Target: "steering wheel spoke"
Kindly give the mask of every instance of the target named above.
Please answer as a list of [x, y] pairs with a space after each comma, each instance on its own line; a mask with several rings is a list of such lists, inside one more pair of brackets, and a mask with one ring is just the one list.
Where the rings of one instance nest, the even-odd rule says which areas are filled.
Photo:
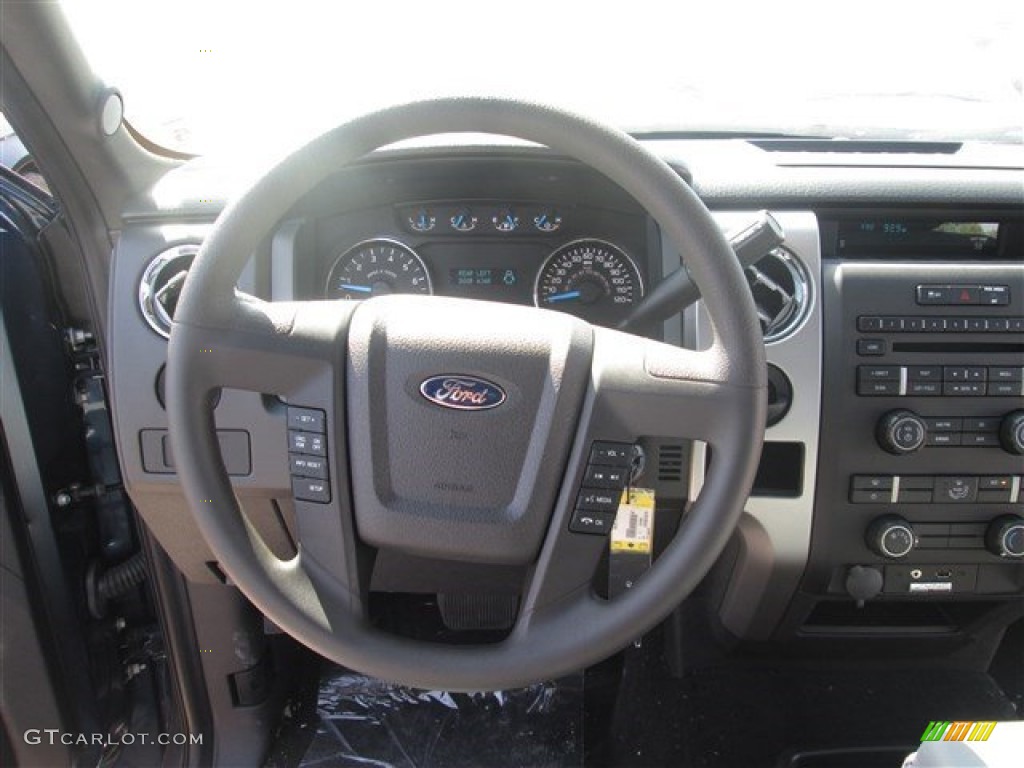
[[171, 345], [202, 360], [202, 365], [192, 372], [205, 386], [241, 389], [284, 396], [310, 389], [310, 381], [336, 370], [344, 371], [344, 334], [354, 305], [343, 302], [265, 302], [245, 294], [236, 293], [229, 310], [222, 313], [216, 324], [177, 324]]

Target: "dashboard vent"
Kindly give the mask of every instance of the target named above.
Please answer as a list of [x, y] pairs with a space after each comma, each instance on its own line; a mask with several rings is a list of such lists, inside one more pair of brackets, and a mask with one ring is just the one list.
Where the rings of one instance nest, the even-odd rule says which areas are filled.
[[683, 446], [678, 444], [666, 444], [658, 447], [658, 480], [662, 482], [681, 482], [683, 477]]
[[183, 284], [197, 252], [200, 248], [198, 244], [191, 243], [175, 246], [162, 252], [152, 259], [146, 269], [140, 282], [138, 299], [140, 308], [146, 321], [152, 329], [165, 338], [169, 338], [171, 326]]
[[783, 248], [776, 248], [755, 264], [746, 268], [745, 273], [754, 299], [764, 338], [767, 343], [779, 341], [791, 335], [800, 325], [806, 317], [811, 305], [810, 282], [804, 265], [790, 252]]

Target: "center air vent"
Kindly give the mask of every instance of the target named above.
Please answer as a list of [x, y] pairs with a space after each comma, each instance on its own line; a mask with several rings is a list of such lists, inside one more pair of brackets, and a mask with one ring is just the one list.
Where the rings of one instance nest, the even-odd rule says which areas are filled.
[[198, 244], [184, 244], [164, 250], [152, 260], [144, 272], [139, 289], [139, 304], [143, 315], [150, 327], [163, 337], [168, 338], [175, 311], [185, 279], [199, 248]]
[[806, 317], [811, 305], [810, 282], [804, 265], [790, 252], [783, 248], [776, 248], [755, 264], [747, 268], [745, 272], [754, 300], [765, 341], [769, 343], [779, 341], [791, 335], [800, 325]]

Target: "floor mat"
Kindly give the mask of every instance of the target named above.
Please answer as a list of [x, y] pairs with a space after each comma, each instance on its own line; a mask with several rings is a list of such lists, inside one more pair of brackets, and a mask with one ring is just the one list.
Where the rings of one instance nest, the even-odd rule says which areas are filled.
[[[692, 766], [696, 768], [725, 768], [733, 766], [774, 768], [779, 765], [824, 765], [897, 766], [918, 744], [929, 720], [1007, 720], [1020, 716], [993, 680], [983, 673], [945, 669], [832, 669], [791, 666], [733, 666], [695, 671], [682, 680], [660, 678], [630, 705], [619, 709], [616, 725], [615, 753], [608, 763], [623, 766]], [[861, 750], [850, 757], [854, 762], [845, 764], [833, 749]]]
[[471, 694], [419, 690], [394, 685], [336, 668], [322, 678], [318, 693], [315, 719], [297, 725], [296, 730], [310, 729], [301, 753], [291, 749], [292, 758], [279, 749], [267, 764], [276, 768], [472, 768], [491, 766], [498, 768], [576, 768], [583, 764], [583, 692], [582, 675], [511, 691]]

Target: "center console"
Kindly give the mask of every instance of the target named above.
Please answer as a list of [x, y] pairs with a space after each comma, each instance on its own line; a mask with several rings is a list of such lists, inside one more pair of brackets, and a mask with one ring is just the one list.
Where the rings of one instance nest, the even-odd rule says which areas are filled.
[[[915, 228], [974, 234], [959, 237], [960, 250], [929, 249], [927, 241], [900, 249], [910, 238], [875, 238], [858, 243], [865, 226], [882, 227], [881, 221], [835, 222], [823, 229], [823, 244], [831, 238], [832, 254], [823, 264], [825, 356], [821, 432], [832, 437], [821, 445], [810, 560], [800, 588], [806, 598], [904, 601], [983, 600], [1024, 594], [1024, 267], [1019, 258], [1019, 222], [1003, 223], [999, 237], [983, 238], [980, 223], [950, 224], [933, 220], [889, 224], [904, 235]], [[812, 619], [805, 629], [821, 629], [823, 624]], [[896, 619], [891, 625], [906, 630], [908, 624]]]

